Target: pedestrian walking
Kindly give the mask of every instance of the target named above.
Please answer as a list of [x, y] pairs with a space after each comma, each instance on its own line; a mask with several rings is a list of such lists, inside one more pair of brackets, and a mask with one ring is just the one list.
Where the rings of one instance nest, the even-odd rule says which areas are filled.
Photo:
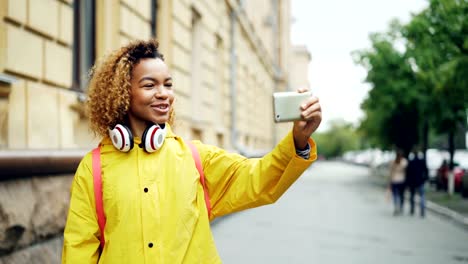
[[404, 157], [402, 151], [397, 151], [395, 160], [391, 162], [390, 167], [390, 177], [389, 188], [391, 188], [394, 206], [394, 210], [393, 214], [396, 216], [401, 214], [403, 212], [404, 198], [405, 181], [406, 169], [408, 162]]
[[293, 122], [291, 130], [270, 153], [259, 159], [250, 159], [198, 141], [189, 142], [174, 133], [171, 129], [174, 113], [173, 105], [177, 80], [173, 79], [155, 40], [133, 42], [115, 51], [94, 66], [91, 75], [87, 106], [91, 127], [102, 139], [98, 147], [83, 158], [75, 174], [71, 189], [70, 205], [64, 235], [62, 263], [221, 263], [210, 228], [209, 221], [227, 214], [275, 202], [297, 179], [317, 157], [315, 142], [310, 137], [321, 123], [321, 108], [317, 97], [310, 97], [301, 107], [303, 120]]
[[425, 216], [425, 183], [428, 178], [428, 173], [426, 163], [422, 153], [414, 152], [411, 156], [408, 163], [406, 178], [406, 186], [408, 187], [410, 194], [410, 214], [414, 216], [415, 208], [415, 194], [418, 194], [419, 198], [420, 216], [423, 217]]

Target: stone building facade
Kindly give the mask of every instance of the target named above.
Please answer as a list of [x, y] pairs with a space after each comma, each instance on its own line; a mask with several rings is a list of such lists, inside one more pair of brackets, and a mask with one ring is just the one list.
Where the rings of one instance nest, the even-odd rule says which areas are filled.
[[[272, 110], [272, 93], [276, 91], [295, 90], [297, 85], [290, 79], [307, 81], [305, 74], [310, 57], [307, 51], [297, 53], [290, 43], [290, 0], [97, 0], [0, 0], [0, 144], [0, 181], [0, 263], [57, 263], [60, 256], [60, 241], [68, 204], [68, 192], [76, 161], [100, 141], [89, 130], [83, 106], [86, 95], [87, 72], [95, 60], [133, 39], [157, 38], [174, 79], [176, 120], [173, 130], [186, 139], [199, 139], [203, 142], [246, 154], [268, 151], [285, 135], [291, 124], [274, 125]], [[49, 165], [38, 168], [45, 160]]]

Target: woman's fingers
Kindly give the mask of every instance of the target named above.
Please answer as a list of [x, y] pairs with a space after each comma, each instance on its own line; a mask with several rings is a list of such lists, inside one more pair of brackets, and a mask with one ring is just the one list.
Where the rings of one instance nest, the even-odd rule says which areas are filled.
[[321, 107], [317, 97], [314, 98], [310, 98], [312, 99], [307, 101], [309, 102], [304, 103], [303, 107], [301, 107], [303, 111], [302, 112], [301, 114], [304, 119], [307, 120], [311, 119], [314, 116], [318, 116], [316, 115], [317, 113], [321, 114]]
[[308, 88], [306, 87], [300, 87], [302, 88], [298, 88], [297, 91], [297, 92], [302, 93], [309, 91], [308, 90]]
[[308, 108], [312, 105], [316, 103], [319, 103], [319, 101], [318, 97], [314, 96], [309, 97], [306, 101], [301, 104], [301, 106], [300, 106], [302, 111], [306, 110]]

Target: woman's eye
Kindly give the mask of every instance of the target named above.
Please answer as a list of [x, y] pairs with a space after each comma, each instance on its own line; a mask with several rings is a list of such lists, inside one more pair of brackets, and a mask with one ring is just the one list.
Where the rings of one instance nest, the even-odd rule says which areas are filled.
[[172, 87], [173, 84], [171, 83], [166, 83], [165, 86], [168, 87]]
[[152, 83], [151, 83], [144, 84], [144, 87], [146, 87], [150, 88], [154, 86], [154, 84]]

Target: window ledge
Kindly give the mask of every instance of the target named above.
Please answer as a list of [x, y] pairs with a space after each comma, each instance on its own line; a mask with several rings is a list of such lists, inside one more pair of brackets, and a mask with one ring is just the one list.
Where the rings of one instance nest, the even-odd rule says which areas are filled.
[[11, 89], [11, 85], [17, 81], [19, 80], [16, 77], [2, 73], [0, 73], [0, 98], [5, 98], [9, 96]]
[[82, 119], [86, 117], [85, 104], [81, 102], [78, 102], [71, 105], [70, 104], [70, 109], [71, 109], [78, 114], [79, 118]]

